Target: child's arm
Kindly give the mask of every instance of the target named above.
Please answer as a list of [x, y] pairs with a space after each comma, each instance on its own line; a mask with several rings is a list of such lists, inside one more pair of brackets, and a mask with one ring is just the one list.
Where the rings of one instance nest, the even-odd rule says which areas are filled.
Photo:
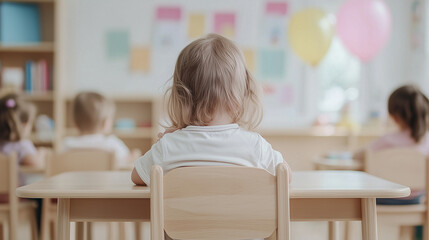
[[41, 148], [42, 149], [38, 149], [36, 153], [30, 154], [25, 155], [22, 159], [21, 161], [21, 165], [35, 167], [40, 168], [44, 166], [44, 161], [46, 156], [46, 152], [45, 149]]
[[134, 168], [131, 175], [131, 179], [134, 184], [142, 186], [146, 186], [146, 183], [144, 182], [143, 181], [138, 174], [135, 168]]

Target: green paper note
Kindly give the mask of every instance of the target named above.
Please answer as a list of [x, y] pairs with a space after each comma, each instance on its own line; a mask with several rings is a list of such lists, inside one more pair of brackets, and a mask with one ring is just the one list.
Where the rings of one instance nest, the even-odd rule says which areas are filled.
[[128, 31], [122, 30], [115, 30], [113, 31], [108, 31], [106, 34], [106, 54], [109, 59], [123, 59], [128, 58], [130, 49], [130, 44]]
[[284, 50], [272, 50], [265, 49], [259, 51], [258, 64], [258, 68], [260, 77], [265, 80], [277, 80], [281, 81], [285, 78], [286, 66], [286, 55]]

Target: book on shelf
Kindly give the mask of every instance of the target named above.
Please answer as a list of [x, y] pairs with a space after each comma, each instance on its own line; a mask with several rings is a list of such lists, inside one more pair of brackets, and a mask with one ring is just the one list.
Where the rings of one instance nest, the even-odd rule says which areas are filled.
[[40, 13], [38, 4], [32, 3], [1, 2], [0, 3], [0, 43], [3, 45], [18, 45], [35, 43], [39, 43], [41, 40]]
[[52, 68], [48, 64], [46, 60], [40, 60], [38, 61], [27, 61], [25, 65], [25, 79], [24, 90], [27, 92], [46, 92], [52, 90]]

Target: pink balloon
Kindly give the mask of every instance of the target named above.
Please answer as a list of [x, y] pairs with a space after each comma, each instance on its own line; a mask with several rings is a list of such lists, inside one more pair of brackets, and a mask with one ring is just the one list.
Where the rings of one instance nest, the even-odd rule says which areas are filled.
[[392, 22], [391, 12], [383, 0], [349, 0], [342, 5], [337, 15], [337, 29], [338, 35], [347, 49], [363, 61], [369, 61], [376, 55], [385, 44], [389, 38], [391, 32]]

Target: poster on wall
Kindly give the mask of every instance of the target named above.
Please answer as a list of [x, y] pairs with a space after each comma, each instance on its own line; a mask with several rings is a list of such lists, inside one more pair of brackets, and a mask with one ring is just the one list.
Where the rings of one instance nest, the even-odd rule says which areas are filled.
[[129, 32], [126, 30], [120, 29], [116, 29], [114, 30], [108, 30], [105, 34], [105, 52], [106, 58], [110, 60], [125, 59], [129, 56], [130, 46], [130, 41]]
[[179, 49], [184, 41], [183, 27], [181, 23], [182, 19], [182, 9], [179, 7], [171, 6], [169, 7], [159, 7], [156, 9], [155, 18], [154, 32], [153, 39], [153, 46], [158, 50], [163, 50], [167, 51]]
[[201, 37], [205, 34], [206, 30], [205, 31], [206, 25], [206, 18], [204, 14], [202, 13], [190, 13], [188, 17], [188, 38], [191, 39], [195, 39]]
[[262, 27], [261, 42], [262, 46], [286, 46], [286, 17], [288, 8], [288, 4], [285, 2], [276, 2], [268, 1], [265, 6], [265, 13], [263, 19]]
[[235, 39], [236, 35], [236, 17], [235, 13], [229, 12], [220, 12], [214, 14], [214, 32], [229, 38], [231, 39]]

